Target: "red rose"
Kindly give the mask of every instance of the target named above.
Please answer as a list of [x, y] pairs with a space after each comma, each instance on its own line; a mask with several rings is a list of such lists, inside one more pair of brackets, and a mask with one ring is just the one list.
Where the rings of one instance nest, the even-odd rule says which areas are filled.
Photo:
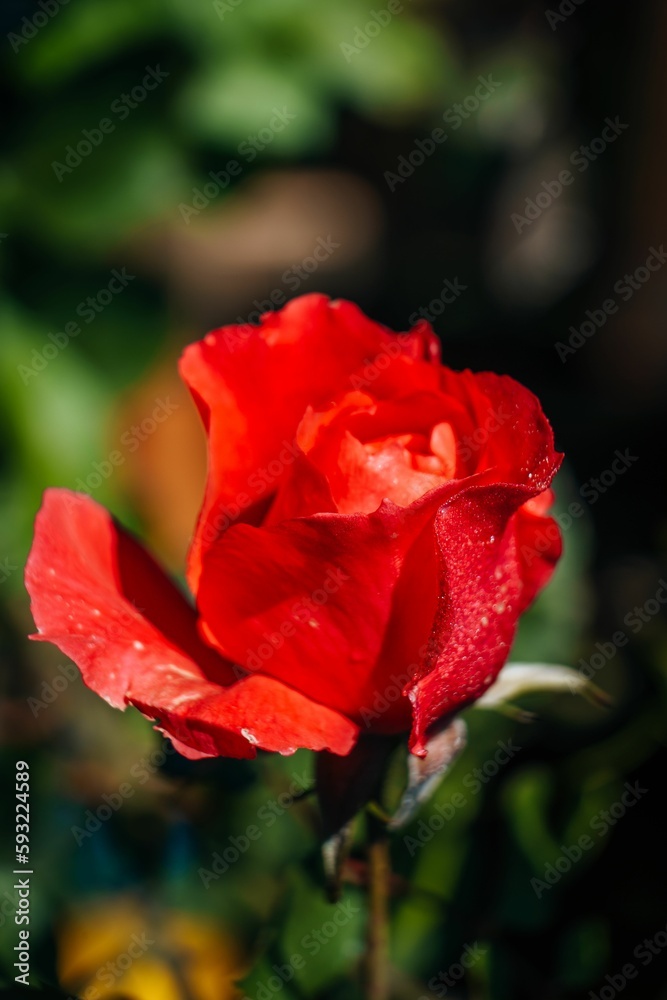
[[361, 733], [411, 733], [411, 750], [423, 755], [429, 726], [477, 699], [492, 684], [507, 657], [519, 616], [550, 576], [561, 549], [556, 525], [546, 514], [551, 498], [548, 488], [560, 461], [550, 427], [534, 395], [507, 376], [452, 371], [440, 365], [437, 341], [425, 321], [398, 337], [369, 319], [352, 303], [309, 294], [262, 318], [261, 327], [224, 327], [185, 349], [180, 368], [199, 409], [208, 435], [209, 467], [205, 496], [189, 557], [188, 580], [196, 599], [195, 611], [147, 553], [92, 499], [63, 489], [47, 491], [25, 576], [40, 639], [53, 642], [79, 665], [86, 683], [116, 708], [132, 704], [156, 722], [186, 756], [255, 756], [256, 747], [288, 754], [300, 746], [347, 755]]

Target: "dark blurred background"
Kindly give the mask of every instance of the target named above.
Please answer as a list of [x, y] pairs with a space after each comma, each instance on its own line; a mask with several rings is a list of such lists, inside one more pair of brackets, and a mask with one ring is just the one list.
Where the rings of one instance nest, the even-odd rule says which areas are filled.
[[[311, 757], [189, 763], [177, 758], [139, 715], [115, 713], [88, 691], [57, 651], [25, 641], [32, 628], [22, 577], [35, 511], [48, 484], [87, 490], [143, 536], [173, 573], [180, 574], [205, 475], [203, 434], [174, 368], [181, 347], [215, 325], [246, 321], [284, 298], [316, 290], [356, 300], [369, 315], [400, 331], [425, 314], [442, 340], [445, 364], [511, 373], [539, 395], [567, 459], [556, 485], [566, 553], [554, 580], [523, 623], [513, 659], [576, 665], [615, 699], [607, 713], [564, 694], [541, 700], [540, 721], [529, 727], [490, 712], [470, 712], [470, 746], [434, 798], [393, 844], [392, 987], [394, 997], [453, 996], [482, 999], [667, 997], [667, 869], [663, 817], [667, 690], [665, 459], [667, 240], [667, 5], [655, 0], [632, 4], [600, 0], [377, 0], [105, 0], [6, 0], [0, 12], [2, 143], [0, 162], [0, 516], [1, 682], [0, 815], [5, 816], [0, 894], [0, 983], [14, 979], [13, 804], [15, 760], [29, 762], [32, 787], [31, 980], [84, 997], [220, 1000], [242, 975], [248, 997], [359, 997], [365, 897], [362, 833], [347, 871], [349, 913], [335, 925], [322, 893], [314, 805], [292, 800], [294, 783], [311, 781]], [[492, 775], [499, 739], [522, 747]], [[233, 862], [216, 874], [212, 858], [226, 849]], [[620, 806], [627, 782], [640, 788], [632, 805]], [[262, 836], [245, 851], [242, 837], [256, 823]], [[573, 861], [581, 837], [592, 841]]]

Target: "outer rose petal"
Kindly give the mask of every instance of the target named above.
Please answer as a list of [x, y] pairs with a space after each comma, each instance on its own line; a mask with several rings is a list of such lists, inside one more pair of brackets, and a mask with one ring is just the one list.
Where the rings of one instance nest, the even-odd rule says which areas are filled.
[[[415, 387], [437, 388], [437, 342], [426, 323], [400, 338], [366, 317], [352, 302], [330, 301], [325, 295], [313, 294], [294, 299], [281, 310], [263, 315], [260, 326], [225, 326], [185, 349], [179, 368], [198, 406], [208, 434], [209, 470], [205, 496], [189, 557], [188, 580], [196, 594], [203, 556], [211, 545], [235, 520], [259, 524], [281, 476], [281, 465], [286, 469], [294, 462], [296, 429], [308, 405], [326, 404], [342, 392], [357, 387], [355, 377], [386, 393], [413, 380]], [[379, 357], [382, 366], [373, 364]]]
[[[371, 704], [376, 691], [385, 689], [390, 679], [380, 653], [394, 605], [394, 590], [413, 542], [432, 520], [439, 505], [461, 485], [449, 482], [404, 510], [386, 500], [374, 514], [317, 514], [261, 529], [241, 524], [230, 529], [209, 552], [205, 560], [198, 598], [205, 634], [228, 656], [247, 668], [279, 678], [314, 699], [363, 722], [362, 709]], [[410, 726], [407, 700], [383, 718], [381, 728], [395, 731]]]
[[42, 640], [51, 641], [78, 664], [86, 684], [117, 708], [133, 703], [148, 716], [159, 719], [159, 727], [177, 741], [178, 749], [191, 756], [223, 755], [241, 757], [255, 757], [255, 746], [288, 754], [300, 746], [346, 754], [356, 739], [356, 727], [347, 719], [267, 677], [251, 677], [237, 682], [232, 666], [202, 641], [196, 627], [196, 614], [144, 549], [116, 525], [107, 511], [86, 496], [65, 490], [48, 490], [37, 518], [34, 541], [26, 570], [26, 584], [32, 599], [32, 611]]
[[[347, 755], [356, 742], [358, 727], [346, 717], [309, 699], [281, 682], [270, 677], [258, 675], [244, 678], [225, 689], [203, 681], [195, 688], [188, 678], [173, 687], [175, 698], [162, 686], [156, 692], [150, 678], [139, 678], [128, 693], [127, 700], [150, 718], [159, 718], [159, 729], [177, 741], [176, 749], [186, 756], [195, 756], [183, 746], [194, 747], [197, 756], [255, 756], [254, 745], [268, 751], [291, 754], [301, 747], [317, 751], [328, 750], [339, 755]], [[228, 732], [239, 731], [244, 740], [243, 753], [234, 754], [222, 748], [221, 729], [226, 739]]]
[[515, 485], [495, 484], [466, 489], [441, 507], [435, 520], [435, 533], [439, 550], [441, 599], [430, 639], [430, 649], [418, 680], [410, 686], [409, 695], [413, 705], [414, 722], [410, 743], [411, 751], [420, 755], [425, 752], [428, 726], [478, 698], [493, 682], [508, 656], [521, 612], [527, 604], [517, 547], [516, 512], [530, 497], [529, 488]]

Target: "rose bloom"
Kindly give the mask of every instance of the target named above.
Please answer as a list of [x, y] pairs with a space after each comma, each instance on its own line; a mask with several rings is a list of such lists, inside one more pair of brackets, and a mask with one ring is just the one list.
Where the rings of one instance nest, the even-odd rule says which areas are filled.
[[409, 734], [412, 753], [425, 755], [429, 732], [485, 693], [505, 663], [520, 615], [552, 573], [561, 549], [557, 525], [546, 515], [553, 496], [548, 489], [560, 461], [549, 425], [535, 396], [503, 374], [455, 372], [440, 364], [438, 341], [426, 321], [399, 336], [367, 318], [354, 304], [314, 294], [295, 299], [279, 311], [263, 315], [260, 326], [224, 326], [184, 350], [179, 369], [198, 407], [208, 438], [208, 479], [188, 559], [187, 579], [194, 598], [194, 607], [139, 543], [90, 497], [59, 488], [46, 491], [25, 576], [39, 639], [54, 643], [79, 666], [86, 684], [116, 708], [132, 705], [152, 720], [184, 756], [254, 757], [257, 748], [288, 754], [302, 747], [347, 755], [362, 734]]

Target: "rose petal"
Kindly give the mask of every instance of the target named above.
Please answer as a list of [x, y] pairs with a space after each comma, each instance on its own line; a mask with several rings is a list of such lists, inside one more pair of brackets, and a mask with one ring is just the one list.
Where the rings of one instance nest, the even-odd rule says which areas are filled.
[[435, 518], [435, 534], [439, 550], [440, 598], [427, 654], [418, 679], [410, 688], [414, 719], [410, 745], [413, 752], [422, 755], [425, 751], [428, 728], [443, 716], [460, 709], [480, 696], [493, 682], [507, 658], [524, 602], [515, 528], [515, 512], [530, 497], [527, 487], [498, 484], [467, 488], [443, 505]]
[[[196, 749], [198, 756], [255, 756], [254, 747], [287, 755], [301, 748], [317, 751], [327, 750], [336, 755], [347, 755], [356, 742], [359, 727], [341, 714], [313, 701], [279, 681], [264, 675], [247, 676], [226, 689], [202, 682], [195, 688], [189, 681], [177, 684], [178, 678], [172, 678], [173, 689], [156, 688], [149, 675], [138, 675], [127, 695], [127, 700], [144, 714], [159, 721], [159, 728], [167, 735]], [[224, 748], [228, 735], [238, 732], [245, 742], [242, 753], [233, 754]]]
[[419, 373], [422, 382], [428, 377], [434, 388], [437, 382], [435, 339], [426, 324], [420, 324], [414, 333], [399, 338], [365, 316], [355, 305], [316, 294], [299, 297], [277, 312], [264, 314], [259, 327], [241, 326], [221, 328], [185, 350], [179, 368], [197, 404], [208, 433], [209, 473], [203, 505], [189, 557], [188, 580], [195, 593], [198, 585], [202, 558], [213, 542], [234, 522], [259, 523], [284, 471], [294, 462], [296, 430], [308, 405], [325, 404], [341, 393], [354, 388], [354, 375], [388, 391], [399, 379], [390, 373], [401, 361], [401, 380], [408, 370]]
[[[453, 476], [456, 469], [456, 451], [453, 445], [449, 475], [443, 475], [443, 462], [432, 453], [431, 458], [437, 467], [436, 471], [422, 470], [407, 444], [422, 436], [427, 453], [433, 428], [446, 426], [444, 419], [462, 419], [467, 430], [465, 410], [445, 395], [423, 392], [417, 396], [402, 396], [399, 400], [375, 403], [372, 398], [359, 393], [349, 394], [328, 410], [318, 414], [309, 411], [299, 427], [299, 441], [309, 460], [328, 481], [338, 512], [345, 514], [374, 512], [385, 498], [406, 507]], [[284, 479], [287, 483], [301, 474], [302, 467], [295, 464]], [[300, 490], [292, 484], [291, 494], [298, 496]], [[287, 507], [282, 501], [281, 511]]]
[[[372, 515], [317, 514], [266, 528], [239, 525], [229, 530], [206, 555], [198, 599], [206, 635], [224, 654], [249, 669], [279, 678], [307, 695], [357, 721], [364, 721], [362, 709], [372, 704], [374, 693], [391, 682], [380, 653], [394, 603], [394, 590], [412, 543], [432, 518], [445, 497], [458, 484], [445, 484], [405, 510], [386, 500]], [[407, 700], [397, 708], [404, 729], [410, 723]], [[396, 732], [396, 718], [388, 713], [380, 728]]]
[[286, 754], [301, 746], [347, 754], [354, 741], [357, 729], [348, 719], [310, 701], [271, 678], [253, 677], [237, 682], [234, 667], [203, 642], [197, 630], [195, 612], [144, 549], [116, 525], [107, 511], [88, 497], [65, 490], [48, 490], [36, 521], [35, 538], [26, 569], [26, 582], [40, 639], [53, 642], [80, 667], [85, 683], [117, 708], [132, 703], [151, 718], [158, 719], [161, 729], [191, 750], [190, 756], [215, 755], [253, 757], [257, 746]]
[[36, 520], [35, 537], [26, 569], [26, 586], [32, 598], [32, 612], [42, 640], [54, 642], [80, 666], [86, 682], [115, 707], [123, 707], [128, 684], [135, 670], [144, 669], [148, 653], [168, 661], [172, 653], [198, 662], [218, 684], [229, 684], [236, 678], [231, 666], [203, 642], [197, 630], [195, 611], [142, 546], [116, 525], [109, 512], [87, 496], [62, 489], [48, 489]]
[[554, 571], [563, 549], [563, 545], [559, 525], [552, 517], [544, 516], [553, 502], [553, 491], [547, 490], [537, 497], [521, 507], [516, 516], [516, 526], [519, 563], [519, 569], [523, 583], [523, 594], [521, 606], [522, 611], [532, 602], [537, 594], [547, 583]]
[[467, 405], [474, 431], [470, 437], [459, 442], [459, 451], [471, 461], [470, 472], [480, 472], [493, 468], [495, 482], [524, 483], [533, 485], [532, 495], [547, 487], [563, 457], [554, 450], [553, 432], [539, 401], [528, 389], [508, 376], [488, 372], [474, 373], [470, 371], [454, 372], [442, 367], [442, 390], [450, 393], [463, 405]]

